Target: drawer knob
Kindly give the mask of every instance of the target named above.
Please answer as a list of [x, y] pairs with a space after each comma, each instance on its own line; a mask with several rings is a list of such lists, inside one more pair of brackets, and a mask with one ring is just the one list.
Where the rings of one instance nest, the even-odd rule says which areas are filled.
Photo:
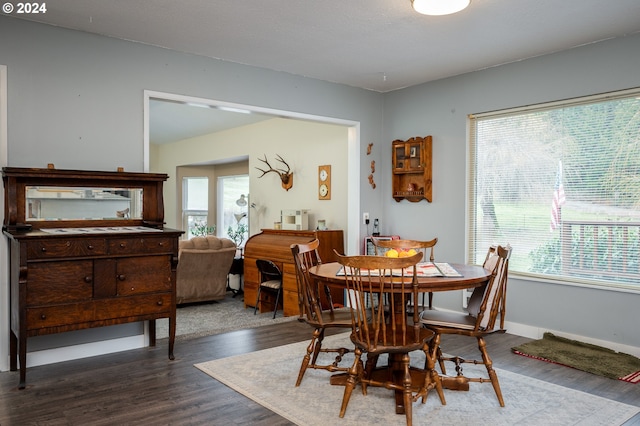
[[45, 314], [41, 314], [40, 318], [43, 320], [47, 320], [45, 319], [47, 318]]
[[120, 248], [126, 248], [126, 244], [124, 243], [120, 243]]
[[84, 281], [87, 283], [91, 283], [92, 281], [92, 276], [85, 276]]
[[160, 306], [164, 305], [163, 304], [163, 302], [164, 301], [161, 300], [157, 301], [157, 305]]
[[94, 246], [92, 245], [88, 245], [88, 249], [91, 250], [95, 249], [94, 248]]
[[126, 279], [126, 275], [122, 274], [120, 274], [117, 276], [118, 280], [123, 281]]
[[42, 252], [46, 252], [47, 251], [46, 247], [42, 247], [41, 250]]

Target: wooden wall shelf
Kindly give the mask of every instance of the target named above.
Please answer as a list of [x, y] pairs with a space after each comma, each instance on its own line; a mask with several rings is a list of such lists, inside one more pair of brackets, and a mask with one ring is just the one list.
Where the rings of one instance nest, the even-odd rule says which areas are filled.
[[405, 141], [401, 140], [396, 140], [392, 142], [392, 184], [393, 198], [398, 202], [405, 199], [411, 202], [418, 202], [422, 200], [432, 201], [432, 136], [414, 137]]

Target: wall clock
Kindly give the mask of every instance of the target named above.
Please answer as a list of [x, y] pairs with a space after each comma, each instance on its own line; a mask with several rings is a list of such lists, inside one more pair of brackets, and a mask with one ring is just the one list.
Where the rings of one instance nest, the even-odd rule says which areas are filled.
[[320, 200], [331, 200], [331, 165], [322, 165], [318, 167], [318, 196]]

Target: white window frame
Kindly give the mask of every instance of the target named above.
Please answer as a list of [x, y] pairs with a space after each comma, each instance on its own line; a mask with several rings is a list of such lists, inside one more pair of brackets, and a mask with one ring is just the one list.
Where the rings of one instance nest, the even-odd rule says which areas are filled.
[[[238, 223], [247, 225], [247, 232], [245, 232], [240, 246], [243, 246], [250, 234], [249, 226], [250, 220], [249, 216], [250, 212], [249, 191], [249, 174], [242, 174], [240, 175], [228, 175], [218, 177], [217, 186], [217, 201], [216, 206], [218, 235], [222, 237], [232, 239], [228, 234], [228, 229], [230, 225], [234, 231]], [[247, 181], [243, 189], [231, 191], [231, 212], [225, 212], [225, 197], [229, 198], [226, 193], [225, 187], [225, 183], [233, 180], [237, 180], [240, 178]], [[243, 194], [246, 202], [246, 206], [239, 206], [235, 203]], [[231, 218], [236, 214], [241, 214], [245, 213], [245, 216], [238, 222], [235, 217]]]
[[[189, 223], [191, 217], [204, 217], [208, 224], [208, 209], [188, 209], [188, 196], [189, 198], [188, 184], [189, 180], [199, 179], [207, 181], [207, 187], [209, 187], [209, 178], [205, 176], [186, 176], [183, 178], [182, 191], [182, 225], [185, 232], [184, 237], [185, 239], [189, 239], [193, 237]], [[211, 192], [207, 189], [207, 196]], [[208, 198], [206, 203], [208, 206]]]
[[[477, 163], [478, 135], [478, 123], [482, 121], [521, 115], [532, 113], [586, 105], [628, 98], [640, 99], [640, 88], [542, 104], [506, 110], [475, 114], [469, 115], [469, 134], [467, 175], [468, 179], [467, 190], [467, 257], [470, 263], [481, 263], [488, 243], [511, 244], [517, 257], [518, 248], [518, 241], [500, 241], [497, 231], [494, 235], [481, 231], [479, 208], [481, 195], [478, 190], [478, 177], [481, 172]], [[635, 283], [633, 278], [624, 278], [632, 282], [619, 282], [612, 278], [617, 274], [618, 278], [623, 274], [614, 272], [611, 277], [602, 277], [597, 278], [583, 275], [575, 275], [570, 272], [565, 275], [564, 270], [557, 274], [551, 274], [536, 272], [529, 272], [513, 268], [513, 261], [510, 263], [510, 276], [521, 276], [529, 279], [540, 280], [556, 283], [604, 288], [620, 291], [640, 292], [640, 276]], [[566, 244], [567, 240], [572, 243], [576, 232], [564, 225], [564, 234], [560, 233], [560, 241], [565, 243], [562, 247], [573, 247], [575, 244]], [[561, 250], [564, 254], [561, 262], [566, 262], [566, 258], [571, 257], [565, 251]], [[549, 197], [549, 212], [551, 217], [551, 197]], [[640, 220], [635, 218], [630, 220], [637, 224]], [[637, 227], [632, 232], [637, 235]], [[494, 241], [487, 241], [494, 236]], [[497, 158], [496, 165], [500, 165]]]

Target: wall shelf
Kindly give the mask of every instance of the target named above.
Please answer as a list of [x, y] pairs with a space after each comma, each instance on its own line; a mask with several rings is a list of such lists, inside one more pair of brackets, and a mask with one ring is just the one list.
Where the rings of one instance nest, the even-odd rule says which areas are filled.
[[392, 182], [393, 198], [398, 202], [405, 199], [411, 202], [418, 202], [424, 199], [431, 203], [432, 199], [432, 136], [423, 137], [414, 137], [405, 141], [401, 140], [396, 140], [392, 142]]

